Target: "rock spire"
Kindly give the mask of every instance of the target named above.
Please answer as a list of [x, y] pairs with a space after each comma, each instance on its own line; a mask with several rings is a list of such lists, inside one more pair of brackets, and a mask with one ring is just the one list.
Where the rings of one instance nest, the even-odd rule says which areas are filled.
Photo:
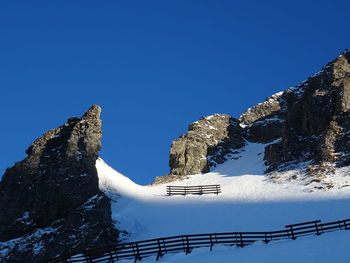
[[101, 108], [94, 104], [81, 118], [71, 117], [64, 125], [48, 131], [41, 137], [35, 140], [26, 151], [28, 156], [22, 161], [18, 162], [12, 167], [7, 169], [0, 183], [0, 252], [3, 262], [37, 262], [41, 260], [45, 260], [69, 251], [77, 251], [93, 247], [106, 245], [116, 241], [119, 233], [114, 228], [111, 216], [110, 200], [99, 190], [97, 173], [95, 165], [101, 145], [101, 122], [100, 118]]

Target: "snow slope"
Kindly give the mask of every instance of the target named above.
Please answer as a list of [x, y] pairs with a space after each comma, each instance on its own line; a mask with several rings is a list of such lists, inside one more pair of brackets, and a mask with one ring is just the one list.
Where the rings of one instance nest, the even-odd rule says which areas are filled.
[[[300, 184], [285, 182], [275, 183], [264, 176], [263, 150], [266, 145], [249, 143], [234, 159], [226, 162], [209, 173], [193, 175], [188, 179], [180, 182], [172, 182], [171, 185], [186, 185], [221, 184], [222, 194], [218, 195], [210, 195], [166, 196], [166, 185], [142, 186], [136, 184], [126, 177], [109, 167], [103, 160], [99, 159], [96, 164], [99, 176], [101, 190], [105, 192], [113, 201], [112, 206], [113, 219], [117, 222], [117, 227], [130, 233], [124, 241], [133, 241], [174, 235], [216, 232], [265, 231], [281, 229], [287, 224], [320, 219], [325, 222], [348, 218], [350, 214], [350, 187], [336, 188], [326, 191], [310, 192], [309, 188]], [[164, 257], [163, 262], [227, 262], [236, 259], [242, 262], [262, 262], [262, 258], [270, 258], [273, 252], [277, 262], [317, 262], [308, 260], [302, 261], [302, 257], [318, 257], [325, 260], [327, 251], [322, 249], [325, 244], [338, 251], [339, 256], [345, 254], [344, 246], [350, 248], [344, 240], [350, 239], [350, 233], [340, 231], [320, 237], [310, 237], [293, 241], [281, 241], [268, 246], [258, 243], [243, 249], [224, 247], [215, 249], [216, 253], [211, 253], [204, 249], [199, 249], [188, 256], [182, 255], [169, 255]], [[296, 248], [300, 254], [300, 261], [286, 261], [289, 257], [282, 259], [286, 253], [291, 254]], [[342, 169], [335, 178], [343, 180], [350, 171]], [[341, 242], [345, 242], [340, 246], [334, 247]], [[323, 250], [316, 255], [316, 250]], [[145, 262], [155, 260], [151, 258]], [[201, 260], [208, 258], [208, 261]]]

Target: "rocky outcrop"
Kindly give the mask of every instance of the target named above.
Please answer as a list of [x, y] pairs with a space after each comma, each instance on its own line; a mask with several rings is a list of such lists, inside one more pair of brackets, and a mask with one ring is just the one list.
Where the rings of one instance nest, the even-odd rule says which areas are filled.
[[350, 52], [345, 52], [336, 59], [325, 66], [321, 71], [295, 87], [286, 90], [275, 94], [244, 112], [237, 120], [227, 115], [216, 115], [203, 118], [189, 127], [188, 133], [173, 142], [170, 152], [170, 175], [157, 178], [156, 182], [167, 182], [183, 178], [190, 174], [209, 172], [210, 168], [225, 161], [234, 150], [243, 146], [247, 142], [270, 144], [266, 146], [264, 157], [267, 167], [266, 172], [286, 170], [301, 163], [308, 165], [307, 169], [313, 173], [318, 170], [332, 172], [326, 166], [330, 167], [350, 165], [350, 159], [350, 65]]
[[267, 118], [278, 117], [280, 116], [280, 112], [281, 108], [280, 100], [283, 93], [284, 92], [280, 92], [268, 97], [265, 101], [265, 102], [257, 104], [254, 106], [245, 111], [238, 119], [239, 121], [245, 125], [248, 125]]
[[71, 118], [63, 125], [47, 132], [40, 138], [34, 141], [26, 152], [28, 156], [22, 161], [18, 162], [12, 167], [7, 169], [0, 183], [0, 254], [3, 262], [36, 262], [48, 259], [72, 251], [77, 251], [93, 247], [106, 245], [117, 240], [118, 234], [113, 225], [109, 199], [99, 190], [97, 173], [95, 165], [101, 145], [101, 122], [100, 117], [101, 107], [94, 105], [80, 118]]
[[171, 168], [171, 172], [170, 175], [157, 177], [155, 183], [162, 183], [184, 178], [189, 174], [204, 173], [208, 172], [210, 167], [220, 164], [227, 160], [227, 155], [237, 149], [243, 147], [245, 143], [241, 134], [243, 129], [240, 126], [238, 121], [228, 115], [216, 114], [208, 117], [204, 117], [190, 125], [187, 134], [181, 136], [173, 142], [170, 151], [170, 159], [169, 164]]
[[265, 152], [265, 159], [269, 167], [269, 171], [283, 168], [293, 163], [309, 161], [315, 165], [322, 165], [328, 162], [331, 162], [338, 166], [348, 165], [350, 149], [349, 138], [350, 118], [349, 114], [350, 104], [350, 53], [344, 53], [327, 65], [317, 74], [293, 88], [286, 90], [282, 95], [280, 100], [281, 108], [281, 114], [284, 121], [282, 125], [282, 133], [280, 142], [269, 146]]
[[281, 104], [282, 96], [283, 92], [279, 92], [267, 98], [265, 102], [256, 105], [250, 108], [239, 117], [239, 121], [243, 124], [240, 125], [244, 126], [244, 130], [243, 135], [245, 139], [251, 142], [260, 143], [267, 143], [277, 139], [281, 137], [282, 129], [282, 125], [284, 121], [281, 110]]

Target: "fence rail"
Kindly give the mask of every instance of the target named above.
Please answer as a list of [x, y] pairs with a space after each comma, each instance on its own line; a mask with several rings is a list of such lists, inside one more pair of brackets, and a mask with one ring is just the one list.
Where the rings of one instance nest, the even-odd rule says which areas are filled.
[[188, 254], [195, 248], [208, 247], [211, 251], [216, 244], [244, 247], [257, 241], [262, 241], [268, 243], [275, 240], [288, 239], [295, 239], [298, 237], [315, 234], [320, 235], [324, 233], [343, 229], [346, 230], [350, 229], [350, 219], [345, 219], [321, 224], [319, 220], [295, 224], [286, 226], [286, 229], [268, 232], [239, 232], [215, 233], [188, 235], [183, 235], [167, 237], [127, 243], [117, 243], [110, 246], [84, 251], [77, 253], [73, 253], [48, 261], [52, 263], [84, 262], [89, 263], [112, 263], [120, 261], [122, 259], [133, 259], [135, 263], [145, 257], [155, 256], [157, 261], [164, 255], [169, 253], [184, 252]]
[[208, 194], [213, 193], [219, 195], [217, 194], [221, 193], [221, 186], [216, 184], [217, 185], [208, 185], [188, 186], [167, 186], [167, 195], [178, 195], [197, 194]]

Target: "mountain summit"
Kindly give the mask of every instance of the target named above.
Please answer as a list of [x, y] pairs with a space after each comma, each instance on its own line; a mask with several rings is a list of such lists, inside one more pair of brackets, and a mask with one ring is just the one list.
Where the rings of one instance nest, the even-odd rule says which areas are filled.
[[[264, 159], [267, 166], [266, 172], [273, 177], [274, 173], [296, 168], [302, 169], [307, 184], [311, 180], [322, 182], [322, 178], [328, 173], [332, 173], [336, 167], [342, 167], [350, 164], [350, 113], [350, 52], [345, 52], [328, 64], [319, 72], [296, 86], [268, 97], [265, 102], [253, 106], [236, 119], [226, 115], [216, 114], [212, 116], [204, 117], [190, 125], [187, 134], [181, 136], [173, 142], [170, 151], [170, 175], [156, 177], [155, 183], [163, 183], [185, 178], [191, 174], [204, 173], [227, 160], [234, 158], [239, 158], [238, 152], [244, 151], [244, 145], [248, 142], [268, 144], [264, 152]], [[320, 187], [332, 187], [328, 183]]]
[[101, 108], [94, 104], [81, 118], [72, 117], [63, 125], [47, 132], [41, 137], [34, 141], [26, 151], [28, 155], [23, 161], [18, 162], [12, 167], [7, 169], [0, 183], [0, 253], [2, 257], [1, 262], [36, 262], [54, 257], [68, 251], [77, 251], [92, 247], [109, 244], [118, 239], [118, 233], [114, 228], [111, 216], [110, 200], [99, 190], [98, 177], [95, 165], [101, 145], [101, 122], [100, 118]]

